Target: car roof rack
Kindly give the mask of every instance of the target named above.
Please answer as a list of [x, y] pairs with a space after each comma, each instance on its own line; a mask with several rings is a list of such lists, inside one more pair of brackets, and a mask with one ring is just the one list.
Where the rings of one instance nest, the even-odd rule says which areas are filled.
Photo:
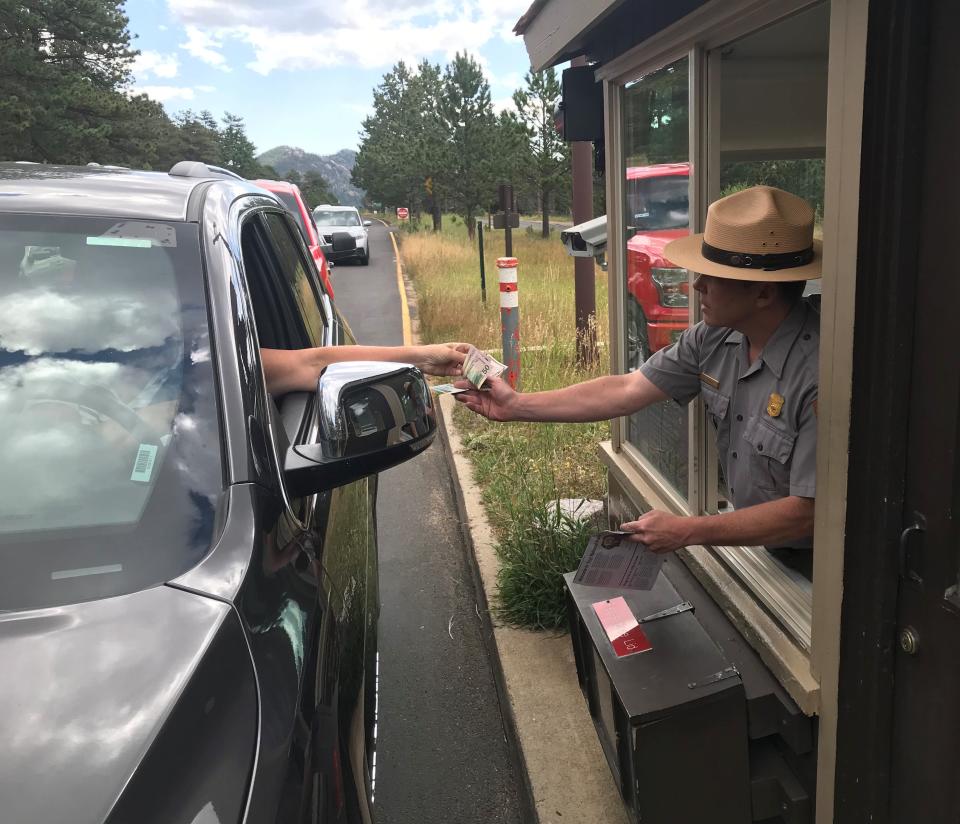
[[217, 166], [203, 163], [199, 161], [180, 161], [173, 166], [169, 171], [168, 175], [175, 176], [197, 178], [222, 177], [228, 177], [240, 180], [246, 180], [242, 176], [231, 170]]
[[122, 170], [129, 171], [130, 167], [121, 165], [101, 164], [97, 162], [89, 162], [85, 165], [88, 167], [100, 168], [108, 170]]

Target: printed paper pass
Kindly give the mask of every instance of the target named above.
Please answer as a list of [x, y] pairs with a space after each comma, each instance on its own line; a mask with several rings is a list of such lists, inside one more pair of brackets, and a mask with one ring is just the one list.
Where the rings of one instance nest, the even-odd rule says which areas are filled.
[[614, 532], [605, 532], [590, 538], [574, 579], [574, 583], [590, 586], [608, 587], [621, 589], [650, 590], [654, 585], [666, 556], [653, 553], [640, 543], [629, 540], [629, 534]]
[[651, 650], [652, 646], [622, 595], [612, 599], [596, 602], [592, 606], [618, 658]]

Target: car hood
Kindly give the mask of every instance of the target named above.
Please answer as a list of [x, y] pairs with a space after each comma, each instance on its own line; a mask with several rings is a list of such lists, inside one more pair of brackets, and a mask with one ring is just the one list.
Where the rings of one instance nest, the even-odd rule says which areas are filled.
[[655, 262], [662, 259], [663, 250], [668, 243], [678, 238], [684, 237], [689, 234], [689, 230], [685, 228], [675, 229], [657, 230], [638, 232], [626, 242], [628, 250], [645, 253]]
[[167, 586], [108, 599], [35, 611], [0, 613], [0, 660], [4, 661], [0, 683], [0, 791], [4, 821], [69, 822], [102, 822], [148, 749], [229, 609], [226, 604]]

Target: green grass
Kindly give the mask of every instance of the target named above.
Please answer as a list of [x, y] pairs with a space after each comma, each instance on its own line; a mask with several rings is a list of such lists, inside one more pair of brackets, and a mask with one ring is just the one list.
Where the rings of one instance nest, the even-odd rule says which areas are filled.
[[[558, 628], [565, 622], [562, 573], [575, 568], [586, 542], [588, 527], [560, 516], [546, 518], [547, 503], [563, 497], [601, 498], [606, 492], [606, 474], [597, 456], [597, 444], [610, 436], [608, 423], [551, 425], [524, 423], [494, 424], [458, 406], [455, 414], [498, 540], [497, 549], [501, 563], [495, 607], [501, 618], [512, 624], [541, 628]], [[544, 240], [531, 233], [517, 232], [514, 239], [514, 253], [519, 261], [521, 353], [521, 381], [524, 392], [555, 388], [608, 373], [606, 274], [597, 268], [597, 334], [601, 356], [595, 365], [584, 369], [576, 363], [573, 262], [556, 238]], [[402, 235], [403, 262], [417, 289], [421, 334], [425, 342], [466, 341], [485, 349], [500, 350], [500, 328], [495, 257], [502, 252], [502, 232], [486, 232], [487, 305], [480, 302], [478, 251], [468, 240], [464, 222], [445, 217], [443, 232], [413, 231]]]

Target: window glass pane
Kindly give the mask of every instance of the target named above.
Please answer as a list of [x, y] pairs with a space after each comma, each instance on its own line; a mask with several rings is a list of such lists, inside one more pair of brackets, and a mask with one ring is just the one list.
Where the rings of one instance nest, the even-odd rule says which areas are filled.
[[304, 325], [307, 330], [312, 346], [322, 346], [324, 341], [324, 314], [320, 307], [311, 280], [316, 274], [315, 268], [307, 263], [286, 224], [280, 216], [272, 213], [266, 216], [280, 255], [279, 264], [296, 300]]
[[[662, 256], [666, 243], [689, 233], [688, 59], [684, 58], [627, 85], [623, 92], [624, 130], [624, 153], [626, 250], [625, 261], [626, 292], [624, 326], [628, 371], [636, 370], [651, 354], [672, 344], [689, 324], [687, 270], [675, 267]], [[667, 401], [629, 416], [625, 438], [639, 449], [671, 485], [687, 497], [688, 409]]]
[[[719, 160], [719, 197], [759, 184], [780, 188], [805, 198], [815, 208], [815, 238], [822, 239], [827, 76], [829, 30], [829, 5], [822, 4], [720, 48]], [[709, 509], [723, 511], [731, 508], [722, 464], [723, 456], [719, 456], [717, 502]], [[820, 280], [811, 280], [803, 293], [819, 308]], [[809, 552], [801, 559], [787, 558], [790, 564], [809, 573]]]

